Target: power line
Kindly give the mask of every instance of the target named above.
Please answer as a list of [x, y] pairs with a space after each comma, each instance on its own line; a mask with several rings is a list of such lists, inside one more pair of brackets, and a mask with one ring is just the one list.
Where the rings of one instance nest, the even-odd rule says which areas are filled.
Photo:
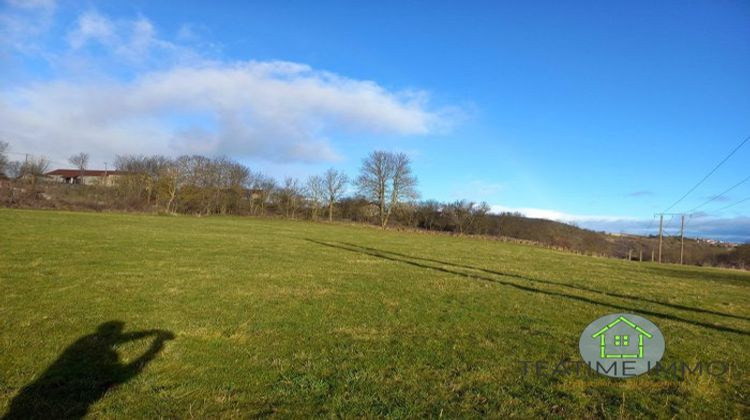
[[746, 178], [735, 184], [731, 187], [719, 194], [714, 196], [708, 200], [688, 211], [688, 213], [692, 213], [693, 212], [699, 208], [723, 196], [737, 187], [750, 180], [750, 176], [746, 177]]
[[689, 195], [694, 191], [708, 179], [720, 167], [730, 158], [742, 147], [750, 140], [750, 136], [748, 136], [737, 146], [723, 159], [706, 175], [680, 198], [667, 208], [664, 212], [667, 212], [682, 201]]
[[670, 218], [667, 223], [663, 228], [665, 230], [667, 230], [672, 223], [675, 219], [675, 215], [673, 214], [669, 214]]
[[61, 165], [66, 165], [68, 164], [58, 161], [49, 159], [42, 155], [40, 155], [32, 153], [10, 152], [6, 152], [7, 154], [14, 155], [29, 157], [37, 157], [42, 158], [51, 163], [55, 163]]
[[646, 229], [647, 235], [654, 223], [655, 219], [655, 218], [652, 217]]
[[740, 204], [746, 202], [750, 200], [750, 197], [746, 197], [746, 198], [740, 200], [736, 202], [726, 206], [714, 211], [714, 213], [718, 213], [725, 210]]

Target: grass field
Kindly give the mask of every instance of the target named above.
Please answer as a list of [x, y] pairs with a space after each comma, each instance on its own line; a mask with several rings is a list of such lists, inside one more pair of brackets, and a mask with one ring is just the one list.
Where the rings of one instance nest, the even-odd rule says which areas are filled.
[[[590, 258], [526, 246], [467, 238], [383, 231], [367, 227], [247, 218], [206, 218], [0, 210], [0, 413], [25, 414], [30, 406], [41, 413], [54, 397], [71, 413], [87, 412], [97, 417], [245, 417], [258, 415], [421, 416], [479, 416], [674, 417], [747, 417], [750, 413], [750, 273]], [[725, 361], [732, 366], [727, 375], [689, 374], [680, 380], [664, 373], [622, 380], [590, 375], [540, 375], [523, 371], [522, 361], [578, 360], [579, 333], [595, 318], [613, 312], [636, 312], [657, 324], [666, 337], [665, 362]], [[82, 407], [70, 401], [71, 394], [81, 396]]]

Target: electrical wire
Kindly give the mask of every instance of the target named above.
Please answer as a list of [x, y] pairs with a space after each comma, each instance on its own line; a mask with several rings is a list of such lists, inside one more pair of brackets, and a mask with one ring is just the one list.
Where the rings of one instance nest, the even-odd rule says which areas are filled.
[[746, 197], [746, 198], [740, 200], [736, 202], [726, 206], [714, 211], [713, 213], [718, 213], [735, 206], [745, 202], [750, 201], [750, 197]]
[[750, 176], [747, 177], [721, 193], [712, 197], [701, 204], [688, 211], [687, 213], [692, 213], [696, 210], [713, 201], [723, 196], [737, 187], [750, 180]]
[[675, 217], [674, 215], [671, 215], [670, 218], [665, 225], [662, 226], [662, 235], [665, 236], [669, 236], [666, 232], [669, 227], [672, 223], [674, 221]]
[[41, 155], [32, 154], [32, 153], [11, 152], [6, 152], [6, 154], [13, 155], [21, 156], [34, 157], [39, 157], [44, 159], [48, 162], [53, 163], [60, 165], [66, 165], [68, 164], [59, 161], [53, 160], [51, 160]]
[[645, 232], [648, 236], [650, 230], [652, 227], [655, 221], [655, 217], [652, 217], [650, 220], [648, 225], [646, 229], [645, 228]]
[[665, 213], [672, 209], [694, 191], [701, 185], [712, 175], [728, 160], [741, 148], [750, 141], [750, 136], [748, 136], [738, 145], [725, 157], [710, 171], [681, 197], [664, 210]]

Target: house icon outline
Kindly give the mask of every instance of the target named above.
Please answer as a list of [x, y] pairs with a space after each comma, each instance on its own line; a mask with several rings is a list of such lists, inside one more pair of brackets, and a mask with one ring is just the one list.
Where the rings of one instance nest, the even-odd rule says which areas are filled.
[[[618, 318], [608, 324], [592, 335], [593, 339], [599, 338], [600, 344], [600, 359], [639, 359], [643, 358], [644, 352], [644, 337], [650, 339], [654, 336], [623, 316], [619, 316]], [[607, 351], [607, 336], [606, 332], [620, 323], [624, 323], [633, 330], [638, 333], [638, 350], [637, 354], [627, 353], [624, 354]], [[629, 336], [620, 336], [618, 335], [613, 337], [612, 343], [616, 346], [621, 346], [628, 347]]]

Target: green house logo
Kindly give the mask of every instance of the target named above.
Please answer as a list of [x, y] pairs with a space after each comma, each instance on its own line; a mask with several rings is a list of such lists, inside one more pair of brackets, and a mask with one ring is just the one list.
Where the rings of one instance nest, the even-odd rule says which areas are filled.
[[611, 314], [600, 318], [590, 324], [581, 335], [579, 342], [579, 347], [583, 360], [596, 372], [607, 376], [621, 378], [639, 375], [653, 368], [663, 355], [665, 347], [663, 335], [656, 325], [644, 318], [634, 314]]
[[[600, 359], [617, 358], [642, 359], [644, 354], [644, 338], [649, 339], [653, 338], [653, 335], [649, 333], [628, 319], [624, 316], [619, 316], [616, 320], [601, 329], [591, 336], [593, 339], [599, 339], [600, 345]], [[613, 334], [607, 334], [607, 332], [620, 323], [624, 323], [632, 329], [634, 334], [625, 334], [621, 335]], [[631, 337], [638, 338], [632, 340]]]

